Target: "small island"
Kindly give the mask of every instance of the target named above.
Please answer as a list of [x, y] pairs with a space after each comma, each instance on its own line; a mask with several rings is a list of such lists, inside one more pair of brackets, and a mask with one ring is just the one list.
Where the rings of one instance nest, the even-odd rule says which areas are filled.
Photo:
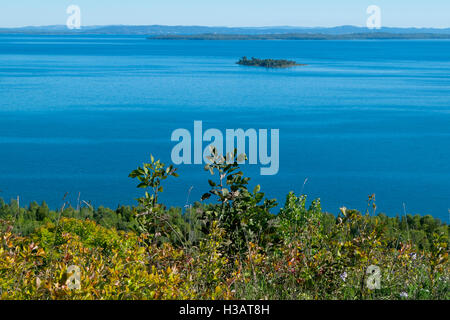
[[277, 59], [260, 59], [252, 57], [253, 58], [249, 59], [248, 58], [244, 56], [237, 63], [237, 64], [247, 66], [256, 66], [268, 68], [287, 68], [297, 66], [303, 66], [306, 64], [298, 64], [297, 62], [289, 60]]

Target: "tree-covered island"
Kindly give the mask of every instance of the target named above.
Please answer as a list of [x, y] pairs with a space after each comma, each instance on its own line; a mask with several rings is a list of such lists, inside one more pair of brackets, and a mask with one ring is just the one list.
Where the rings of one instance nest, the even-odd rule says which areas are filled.
[[303, 66], [306, 64], [298, 64], [297, 62], [289, 60], [277, 59], [260, 59], [252, 57], [253, 58], [249, 59], [248, 58], [244, 56], [237, 63], [237, 64], [247, 66], [256, 66], [268, 68], [287, 68], [297, 66]]

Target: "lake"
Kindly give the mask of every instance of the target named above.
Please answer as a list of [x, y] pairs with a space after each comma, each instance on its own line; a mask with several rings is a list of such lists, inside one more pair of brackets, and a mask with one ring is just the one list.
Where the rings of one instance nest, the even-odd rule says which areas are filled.
[[[258, 165], [243, 165], [244, 172], [252, 177], [251, 185], [259, 184], [268, 197], [277, 199], [282, 206], [288, 191], [307, 194], [310, 200], [320, 197], [325, 210], [336, 214], [341, 206], [365, 211], [368, 194], [376, 194], [377, 211], [391, 215], [410, 213], [431, 214], [449, 223], [450, 193], [450, 41], [184, 41], [150, 40], [137, 36], [44, 36], [0, 35], [0, 196], [6, 200], [20, 196], [21, 204], [45, 200], [52, 208], [61, 207], [64, 194], [74, 207], [79, 198], [94, 204], [114, 207], [120, 204], [134, 204], [140, 192], [127, 174], [152, 155], [167, 163], [171, 163], [171, 133], [179, 127], [193, 131], [194, 120], [202, 120], [204, 129], [280, 129], [280, 166], [277, 176], [260, 176]], [[210, 175], [201, 165], [179, 165], [179, 178], [166, 182], [163, 200], [168, 206], [183, 206], [198, 200], [208, 190]], [[270, 69], [240, 66], [234, 63], [242, 56], [294, 60], [307, 66], [284, 69]]]

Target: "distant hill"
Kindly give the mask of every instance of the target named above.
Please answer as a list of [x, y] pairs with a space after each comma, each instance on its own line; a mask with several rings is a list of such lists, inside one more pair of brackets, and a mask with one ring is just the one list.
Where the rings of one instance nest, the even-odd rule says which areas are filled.
[[50, 26], [35, 26], [16, 28], [0, 28], [0, 34], [86, 34], [109, 35], [145, 35], [149, 36], [156, 35], [162, 36], [167, 35], [197, 35], [212, 34], [235, 35], [253, 35], [286, 34], [311, 34], [334, 35], [382, 33], [397, 34], [431, 34], [450, 35], [450, 28], [439, 29], [433, 28], [395, 28], [387, 27], [375, 30], [371, 30], [365, 27], [349, 26], [340, 26], [328, 28], [322, 27], [315, 27], [311, 28], [305, 27], [292, 27], [288, 26], [270, 27], [218, 27], [196, 26], [175, 26], [153, 25], [143, 26], [121, 25], [99, 26], [87, 26], [77, 30], [71, 30], [63, 25], [54, 25]]

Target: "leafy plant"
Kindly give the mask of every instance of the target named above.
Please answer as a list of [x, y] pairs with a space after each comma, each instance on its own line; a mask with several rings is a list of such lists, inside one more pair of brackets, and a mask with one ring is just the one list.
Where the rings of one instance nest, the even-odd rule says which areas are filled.
[[241, 253], [246, 250], [247, 244], [250, 240], [256, 243], [267, 243], [269, 234], [273, 231], [273, 226], [270, 224], [272, 216], [269, 210], [277, 205], [275, 200], [264, 199], [264, 193], [260, 191], [260, 187], [258, 184], [250, 193], [247, 187], [250, 178], [244, 177], [243, 173], [239, 168], [239, 163], [248, 159], [245, 154], [237, 155], [237, 150], [226, 155], [226, 159], [221, 155], [218, 154], [216, 148], [211, 148], [211, 155], [206, 158], [211, 162], [205, 166], [205, 170], [209, 171], [213, 176], [216, 172], [218, 176], [217, 181], [209, 180], [211, 190], [202, 196], [202, 200], [208, 199], [212, 196], [216, 196], [217, 200], [220, 204], [209, 207], [205, 212], [207, 221], [218, 221], [220, 227], [224, 229], [228, 251], [231, 254]]
[[144, 196], [137, 199], [140, 206], [136, 209], [136, 219], [140, 227], [140, 231], [150, 234], [153, 240], [157, 241], [157, 235], [163, 234], [169, 238], [172, 233], [176, 235], [180, 241], [183, 241], [180, 231], [171, 223], [171, 217], [167, 215], [166, 207], [158, 201], [159, 194], [163, 192], [162, 181], [166, 180], [169, 176], [178, 177], [176, 170], [172, 165], [167, 166], [159, 160], [155, 160], [151, 155], [151, 163], [145, 163], [140, 167], [130, 173], [129, 177], [137, 179], [140, 183], [136, 187], [145, 189]]

